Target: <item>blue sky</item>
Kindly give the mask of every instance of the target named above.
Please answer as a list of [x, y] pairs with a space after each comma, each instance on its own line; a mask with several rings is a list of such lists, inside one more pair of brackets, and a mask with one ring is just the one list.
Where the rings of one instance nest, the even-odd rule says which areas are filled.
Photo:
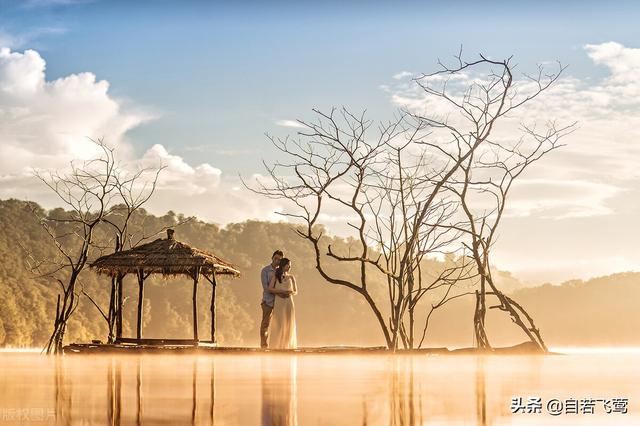
[[[581, 53], [581, 45], [614, 40], [626, 44], [638, 38], [633, 23], [639, 8], [635, 2], [479, 2], [302, 2], [233, 2], [229, 4], [198, 1], [136, 1], [57, 2], [44, 0], [28, 3], [2, 1], [1, 30], [28, 38], [19, 48], [35, 48], [47, 62], [48, 80], [87, 70], [110, 82], [110, 94], [162, 116], [129, 132], [139, 153], [157, 142], [190, 161], [215, 159], [221, 152], [242, 146], [245, 151], [267, 157], [271, 154], [263, 132], [278, 132], [274, 121], [309, 117], [311, 107], [349, 106], [357, 110], [366, 108], [375, 118], [387, 116], [393, 109], [387, 94], [378, 87], [391, 81], [392, 75], [404, 70], [419, 72], [433, 70], [437, 59], [453, 55], [462, 43], [466, 53], [484, 52], [497, 58], [514, 54], [524, 69], [540, 61], [560, 59], [570, 66], [570, 74], [583, 75], [588, 59]], [[222, 170], [249, 172], [260, 164], [243, 157], [226, 155]]]
[[85, 152], [87, 137], [106, 137], [118, 144], [129, 158], [145, 165], [159, 159], [169, 165], [166, 177], [149, 209], [156, 214], [176, 210], [222, 224], [250, 219], [276, 219], [279, 206], [241, 191], [237, 176], [263, 172], [261, 158], [272, 159], [275, 152], [264, 134], [293, 135], [297, 129], [285, 125], [289, 120], [313, 118], [311, 109], [346, 106], [355, 111], [366, 109], [372, 119], [387, 119], [407, 97], [400, 74], [436, 71], [438, 58], [451, 58], [462, 44], [467, 56], [481, 52], [496, 59], [514, 55], [519, 70], [532, 71], [539, 62], [559, 60], [569, 66], [559, 90], [550, 96], [544, 112], [580, 122], [580, 129], [567, 139], [568, 146], [521, 180], [510, 204], [512, 216], [503, 222], [503, 235], [496, 252], [499, 266], [531, 281], [558, 280], [640, 269], [640, 254], [636, 249], [640, 228], [632, 225], [640, 213], [640, 174], [640, 42], [637, 27], [640, 3], [631, 1], [593, 1], [311, 2], [99, 1], [77, 0], [0, 1], [0, 198], [28, 198], [50, 207], [54, 201], [27, 176], [30, 167], [62, 167]]

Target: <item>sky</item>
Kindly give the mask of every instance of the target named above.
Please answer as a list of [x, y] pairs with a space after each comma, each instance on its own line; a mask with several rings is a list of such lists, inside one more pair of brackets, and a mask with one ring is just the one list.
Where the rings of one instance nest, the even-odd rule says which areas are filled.
[[449, 58], [461, 48], [469, 55], [483, 53], [497, 59], [514, 55], [519, 70], [535, 70], [537, 64], [558, 60], [568, 67], [558, 85], [545, 101], [544, 108], [530, 111], [578, 122], [579, 128], [563, 142], [568, 145], [541, 166], [530, 169], [514, 189], [495, 251], [495, 265], [530, 283], [554, 282], [640, 269], [639, 237], [640, 153], [640, 42], [636, 23], [640, 10], [638, 2], [552, 1], [422, 2], [261, 2], [33, 0], [0, 2], [0, 198], [31, 199], [51, 208], [56, 202], [32, 175], [33, 168], [62, 169], [72, 160], [92, 155], [86, 138], [105, 137], [130, 163], [168, 165], [148, 210], [159, 215], [171, 209], [221, 224], [252, 219], [279, 220], [280, 205], [247, 192], [238, 179], [265, 172], [261, 160], [272, 161], [276, 155], [265, 134], [283, 136], [296, 133], [295, 119], [312, 119], [312, 109], [345, 106], [357, 111], [366, 110], [371, 119], [384, 119], [417, 99], [408, 87], [411, 76], [436, 70], [438, 58]]

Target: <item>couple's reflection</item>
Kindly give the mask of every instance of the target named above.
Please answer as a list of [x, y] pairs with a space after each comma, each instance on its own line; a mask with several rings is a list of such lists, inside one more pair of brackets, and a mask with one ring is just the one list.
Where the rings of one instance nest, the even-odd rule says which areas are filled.
[[275, 355], [271, 356], [262, 357], [261, 362], [262, 397], [261, 418], [261, 424], [264, 426], [282, 426], [297, 425], [297, 356], [293, 355]]

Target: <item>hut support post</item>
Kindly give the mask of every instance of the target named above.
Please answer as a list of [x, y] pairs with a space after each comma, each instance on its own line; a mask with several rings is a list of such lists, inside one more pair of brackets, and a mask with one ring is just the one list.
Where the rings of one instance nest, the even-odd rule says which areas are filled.
[[139, 269], [137, 274], [138, 278], [139, 291], [138, 296], [137, 324], [137, 339], [141, 339], [142, 335], [142, 313], [143, 307], [144, 285], [144, 278], [143, 269]]
[[197, 301], [197, 297], [198, 281], [200, 272], [200, 268], [196, 267], [194, 270], [193, 279], [194, 277], [193, 294], [192, 304], [193, 308], [193, 329], [194, 339], [197, 343], [198, 339], [198, 320]]
[[122, 337], [123, 327], [122, 315], [123, 301], [123, 275], [118, 273], [116, 277], [116, 291], [117, 295], [116, 320], [116, 338], [118, 339]]
[[212, 278], [211, 282], [212, 286], [211, 305], [210, 307], [211, 313], [211, 341], [216, 344], [216, 305], [215, 301], [216, 297], [216, 289], [217, 285], [215, 269], [212, 273]]
[[[118, 319], [118, 278], [119, 274], [117, 273], [111, 276], [111, 290], [108, 317], [108, 343], [113, 343], [117, 337]], [[120, 235], [116, 234], [114, 254], [120, 250]]]

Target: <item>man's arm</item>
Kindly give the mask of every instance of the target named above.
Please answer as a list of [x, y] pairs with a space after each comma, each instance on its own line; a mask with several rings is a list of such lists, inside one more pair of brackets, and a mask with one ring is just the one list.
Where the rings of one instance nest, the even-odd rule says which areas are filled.
[[288, 297], [291, 293], [291, 292], [287, 290], [277, 289], [275, 287], [276, 278], [275, 273], [271, 273], [270, 280], [267, 289], [268, 292], [274, 294], [284, 297]]
[[288, 297], [288, 295], [283, 295], [280, 290], [276, 290], [275, 288], [271, 288], [271, 282], [270, 277], [275, 277], [275, 274], [271, 273], [268, 268], [264, 268], [261, 272], [261, 279], [264, 290], [269, 293], [277, 295], [281, 297]]

